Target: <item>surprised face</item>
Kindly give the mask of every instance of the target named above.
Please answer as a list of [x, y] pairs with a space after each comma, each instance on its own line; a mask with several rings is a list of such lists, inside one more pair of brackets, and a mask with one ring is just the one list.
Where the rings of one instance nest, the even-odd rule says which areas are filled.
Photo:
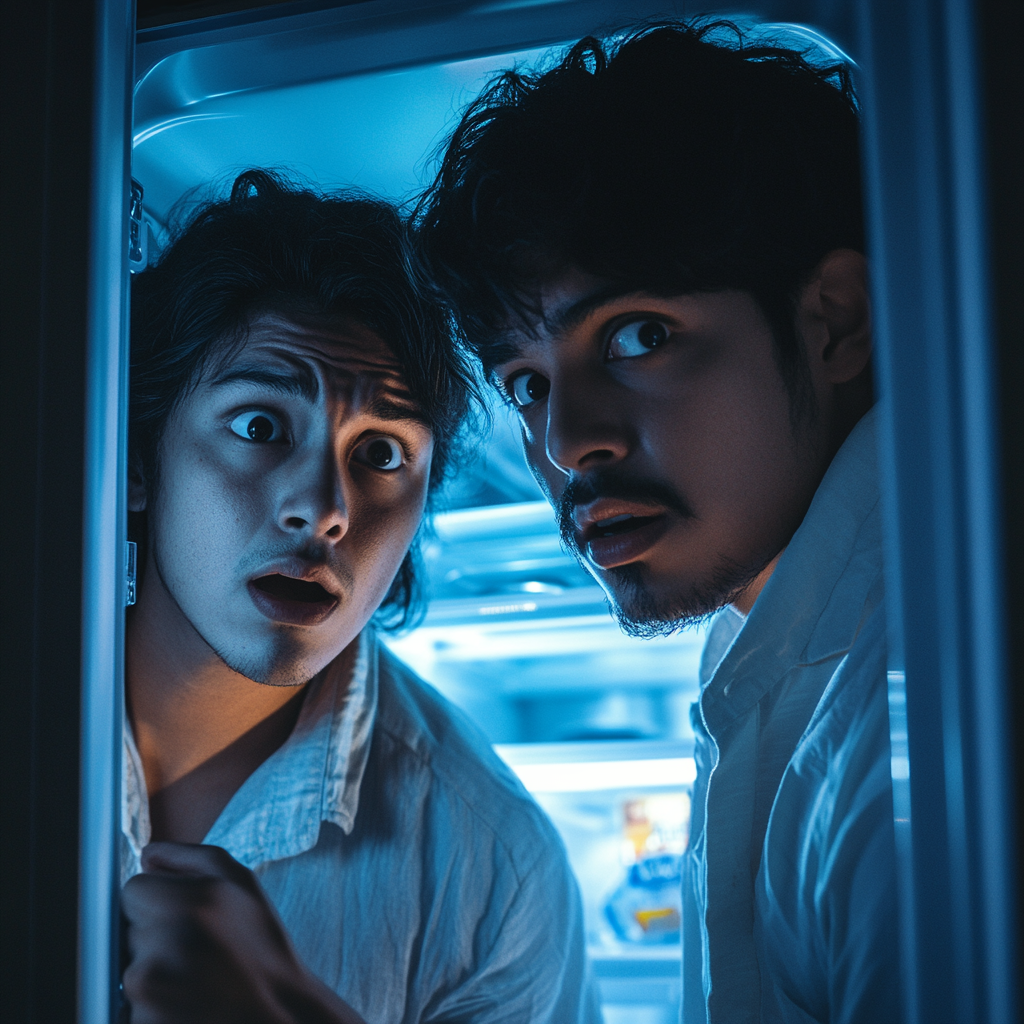
[[138, 600], [143, 604], [150, 588], [161, 589], [179, 642], [212, 649], [228, 666], [248, 678], [271, 685], [300, 686], [336, 657], [360, 632], [385, 596], [421, 522], [428, 486], [433, 445], [431, 431], [403, 381], [399, 365], [382, 339], [356, 322], [339, 320], [313, 325], [266, 314], [251, 325], [246, 341], [221, 361], [215, 360], [167, 420], [157, 453], [158, 479], [148, 495], [139, 483], [131, 487], [130, 508], [147, 510], [149, 537], [147, 569]]

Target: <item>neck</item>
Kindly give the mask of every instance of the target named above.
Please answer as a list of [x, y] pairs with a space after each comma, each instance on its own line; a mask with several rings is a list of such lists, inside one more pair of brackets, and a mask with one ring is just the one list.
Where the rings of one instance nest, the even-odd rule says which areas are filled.
[[744, 615], [748, 615], [761, 592], [773, 573], [785, 549], [782, 550], [771, 561], [745, 589], [732, 601], [732, 606]]
[[128, 624], [126, 640], [126, 686], [128, 711], [149, 794], [153, 838], [200, 843], [234, 793], [255, 769], [285, 742], [295, 724], [305, 687], [273, 687], [254, 682], [229, 668], [192, 627], [162, 584], [154, 566], [150, 565]]

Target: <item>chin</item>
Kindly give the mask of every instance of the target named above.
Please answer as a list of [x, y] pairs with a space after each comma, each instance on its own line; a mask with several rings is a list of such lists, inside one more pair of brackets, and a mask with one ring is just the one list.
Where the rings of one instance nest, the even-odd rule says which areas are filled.
[[628, 635], [643, 638], [666, 636], [703, 623], [736, 597], [761, 570], [750, 567], [740, 567], [724, 562], [700, 579], [678, 580], [656, 579], [648, 566], [639, 562], [607, 570], [606, 588], [611, 596], [612, 610], [621, 628]]
[[276, 649], [264, 652], [235, 652], [214, 648], [223, 662], [236, 673], [261, 685], [280, 687], [299, 687], [308, 682], [333, 660], [336, 654], [297, 652], [292, 644], [286, 644], [287, 650]]
[[693, 595], [686, 593], [667, 595], [656, 594], [642, 585], [616, 586], [611, 604], [613, 613], [620, 627], [627, 635], [645, 639], [667, 636], [702, 623], [720, 609], [724, 603], [695, 600]]
[[323, 668], [310, 669], [292, 666], [279, 670], [274, 668], [264, 671], [239, 672], [258, 684], [274, 687], [291, 688], [301, 687], [310, 681]]

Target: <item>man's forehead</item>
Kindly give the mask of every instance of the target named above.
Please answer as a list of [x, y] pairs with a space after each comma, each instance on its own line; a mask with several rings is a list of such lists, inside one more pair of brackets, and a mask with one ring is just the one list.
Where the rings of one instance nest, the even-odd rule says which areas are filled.
[[217, 383], [236, 375], [241, 368], [263, 366], [269, 371], [293, 374], [313, 382], [310, 386], [314, 391], [322, 383], [330, 390], [350, 391], [354, 386], [376, 386], [399, 392], [408, 392], [405, 371], [389, 345], [374, 331], [354, 319], [341, 317], [299, 319], [271, 313], [252, 319], [238, 343], [226, 343], [219, 355], [215, 355], [203, 377], [209, 383]]
[[356, 321], [343, 318], [301, 320], [268, 313], [253, 320], [243, 340], [228, 349], [204, 374], [206, 385], [215, 389], [232, 385], [255, 386], [316, 401], [323, 392], [347, 402], [355, 401], [382, 418], [427, 421], [419, 403], [407, 385], [402, 367], [387, 344], [375, 332]]
[[403, 368], [389, 345], [374, 331], [354, 319], [344, 317], [292, 318], [274, 314], [264, 314], [250, 323], [244, 344], [237, 349], [236, 358], [257, 358], [289, 362], [297, 358], [309, 360], [321, 365], [325, 371], [335, 371], [347, 374], [362, 373], [383, 378], [403, 376]]

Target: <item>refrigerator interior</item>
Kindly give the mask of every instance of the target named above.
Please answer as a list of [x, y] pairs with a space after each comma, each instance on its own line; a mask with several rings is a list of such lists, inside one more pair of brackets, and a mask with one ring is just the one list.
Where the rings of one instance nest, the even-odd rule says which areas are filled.
[[687, 838], [694, 766], [688, 712], [696, 693], [702, 630], [689, 630], [664, 639], [640, 640], [623, 635], [609, 612], [601, 590], [562, 548], [550, 506], [544, 500], [459, 509], [438, 515], [424, 554], [434, 594], [424, 623], [412, 633], [388, 640], [390, 648], [474, 719], [557, 826], [580, 885], [590, 954], [601, 989], [607, 1024], [677, 1021], [680, 994], [679, 863]]
[[[658, 1024], [679, 1019], [679, 857], [685, 847], [693, 766], [689, 706], [696, 695], [701, 632], [695, 629], [652, 641], [625, 637], [610, 614], [602, 591], [561, 546], [553, 515], [523, 460], [514, 415], [497, 401], [491, 410], [494, 429], [464, 457], [423, 544], [432, 600], [426, 618], [411, 634], [386, 639], [394, 651], [478, 723], [556, 824], [581, 885], [589, 947], [601, 988], [607, 1024]], [[187, 62], [153, 68], [137, 87], [132, 176], [142, 185], [149, 260], [165, 245], [169, 227], [199, 200], [225, 193], [237, 173], [249, 167], [273, 167], [322, 188], [356, 186], [405, 203], [431, 178], [434, 152], [461, 108], [497, 70], [515, 63], [540, 67], [563, 47], [551, 47], [264, 90], [189, 97], [172, 116], [147, 117], [147, 91], [174, 89], [188, 97]]]

